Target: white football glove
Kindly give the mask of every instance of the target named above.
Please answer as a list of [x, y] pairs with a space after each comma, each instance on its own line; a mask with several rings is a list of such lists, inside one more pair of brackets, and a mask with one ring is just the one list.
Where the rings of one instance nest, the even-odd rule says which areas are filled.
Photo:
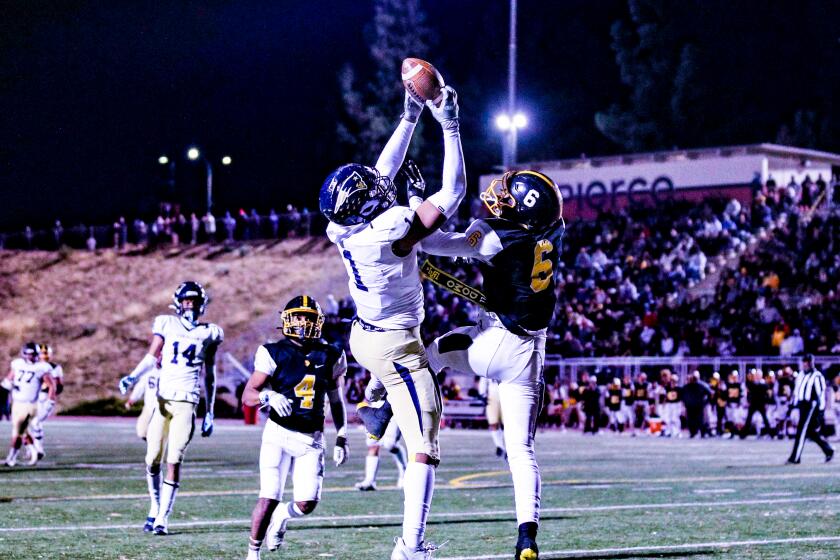
[[387, 392], [384, 385], [378, 378], [372, 376], [365, 389], [365, 400], [371, 403], [380, 401], [384, 398]]
[[209, 437], [212, 435], [214, 426], [214, 414], [211, 412], [207, 412], [203, 420], [201, 433], [202, 437]]
[[343, 465], [347, 460], [349, 456], [349, 447], [346, 438], [342, 436], [338, 436], [336, 439], [336, 443], [333, 452], [333, 459], [337, 467]]
[[281, 417], [289, 416], [292, 412], [292, 404], [290, 400], [280, 393], [269, 390], [260, 391], [260, 402], [262, 406], [268, 405]]
[[400, 117], [408, 122], [415, 123], [418, 121], [423, 110], [424, 106], [415, 100], [406, 91], [404, 101], [404, 111]]
[[433, 116], [441, 125], [445, 129], [458, 128], [459, 109], [456, 91], [449, 86], [445, 86], [442, 90], [442, 98], [439, 105], [436, 106], [431, 100], [425, 102]]
[[121, 395], [125, 395], [136, 381], [136, 378], [130, 375], [126, 375], [120, 379], [119, 384], [119, 388]]

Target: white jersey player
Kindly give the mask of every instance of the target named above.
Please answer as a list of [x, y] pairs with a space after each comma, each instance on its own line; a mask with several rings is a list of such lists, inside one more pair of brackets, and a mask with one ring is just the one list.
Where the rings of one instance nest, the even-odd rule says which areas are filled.
[[[162, 535], [168, 534], [168, 519], [173, 507], [180, 480], [180, 466], [194, 430], [195, 410], [200, 401], [202, 365], [205, 373], [206, 412], [202, 426], [202, 437], [212, 435], [215, 397], [215, 354], [223, 339], [223, 329], [212, 323], [201, 323], [197, 320], [204, 312], [209, 300], [202, 286], [196, 282], [189, 281], [180, 284], [173, 297], [173, 308], [177, 314], [157, 316], [153, 325], [153, 336], [148, 352], [131, 374], [120, 380], [120, 390], [123, 395], [140, 377], [154, 369], [160, 361], [160, 368], [157, 392], [157, 405], [152, 415], [147, 434], [146, 473], [151, 503], [144, 527], [144, 531]], [[160, 466], [166, 453], [167, 472], [162, 484]]]
[[497, 380], [490, 379], [481, 376], [478, 389], [479, 393], [486, 401], [485, 413], [492, 440], [496, 448], [496, 456], [507, 460], [507, 455], [504, 440], [504, 435], [502, 427], [503, 419], [500, 399], [499, 394], [499, 385]]
[[42, 385], [38, 400], [38, 411], [36, 416], [30, 423], [28, 429], [28, 433], [31, 437], [31, 443], [40, 458], [45, 457], [44, 440], [44, 434], [43, 425], [46, 419], [51, 415], [55, 408], [57, 403], [57, 397], [63, 390], [63, 379], [64, 375], [62, 366], [52, 361], [52, 348], [47, 344], [38, 344], [40, 362], [48, 364], [51, 368], [51, 375], [55, 383], [56, 388], [55, 393], [55, 398], [50, 398], [48, 389], [46, 385]]
[[[17, 462], [17, 458], [23, 442], [23, 437], [27, 432], [31, 422], [37, 417], [38, 407], [38, 401], [42, 385], [46, 385], [49, 399], [55, 399], [55, 383], [51, 375], [52, 367], [44, 362], [38, 361], [38, 348], [35, 343], [29, 342], [24, 345], [21, 352], [21, 357], [12, 361], [10, 370], [2, 383], [6, 389], [11, 391], [12, 399], [12, 434], [10, 448], [5, 462], [6, 466], [13, 467]], [[29, 448], [30, 458], [29, 464], [34, 466], [41, 457], [34, 445]]]
[[[269, 550], [275, 550], [283, 544], [288, 520], [312, 513], [320, 500], [324, 471], [324, 408], [328, 399], [337, 434], [332, 456], [336, 466], [342, 465], [348, 458], [344, 396], [344, 378], [348, 364], [344, 351], [320, 339], [325, 316], [312, 296], [302, 295], [294, 298], [287, 304], [281, 315], [284, 340], [260, 346], [255, 356], [254, 371], [243, 392], [243, 402], [250, 406], [269, 406], [269, 418], [264, 429], [260, 454], [260, 494], [252, 515], [248, 560], [258, 560], [264, 538]], [[287, 477], [291, 472], [295, 499], [281, 504]]]
[[136, 421], [136, 435], [145, 442], [149, 425], [154, 411], [157, 407], [157, 388], [159, 377], [159, 368], [156, 367], [149, 370], [136, 379], [130, 394], [126, 402], [126, 408], [129, 409], [137, 402], [143, 399], [143, 407]]
[[[329, 175], [320, 192], [320, 210], [329, 221], [327, 236], [338, 248], [347, 270], [351, 295], [356, 305], [358, 317], [352, 325], [350, 345], [354, 358], [386, 386], [389, 406], [378, 410], [389, 413], [390, 407], [407, 445], [410, 460], [405, 476], [405, 504], [402, 536], [398, 538], [391, 556], [393, 560], [426, 558], [438, 547], [424, 542], [426, 520], [431, 504], [436, 466], [439, 462], [438, 434], [441, 404], [436, 378], [430, 370], [419, 330], [423, 317], [423, 294], [418, 272], [417, 243], [454, 214], [465, 193], [466, 180], [459, 131], [457, 96], [452, 88], [444, 88], [439, 106], [426, 103], [443, 130], [445, 154], [441, 189], [423, 201], [423, 189], [409, 188], [409, 207], [395, 206], [396, 190], [392, 179], [400, 169], [423, 106], [406, 96], [405, 113], [374, 167], [357, 164], [344, 165]], [[381, 436], [385, 424], [371, 426], [373, 409], [367, 406], [359, 411], [371, 434]]]

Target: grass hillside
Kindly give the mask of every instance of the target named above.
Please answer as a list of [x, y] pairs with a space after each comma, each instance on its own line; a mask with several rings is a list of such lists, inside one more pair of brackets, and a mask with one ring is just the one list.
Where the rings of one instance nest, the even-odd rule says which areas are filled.
[[0, 251], [0, 359], [14, 359], [24, 341], [50, 342], [66, 374], [66, 390], [62, 396], [61, 409], [80, 402], [117, 395], [116, 380], [131, 370], [144, 353], [149, 342], [154, 315], [167, 313], [174, 288], [187, 278], [203, 283], [212, 300], [204, 319], [221, 324], [227, 336], [223, 348], [243, 360], [252, 356], [257, 344], [277, 334], [278, 312], [292, 296], [305, 292], [319, 299], [332, 292], [339, 299], [347, 294], [345, 271], [336, 250], [325, 239], [295, 239], [285, 241], [225, 248], [218, 246], [197, 246], [149, 253], [119, 254], [110, 250], [101, 251], [33, 252]]

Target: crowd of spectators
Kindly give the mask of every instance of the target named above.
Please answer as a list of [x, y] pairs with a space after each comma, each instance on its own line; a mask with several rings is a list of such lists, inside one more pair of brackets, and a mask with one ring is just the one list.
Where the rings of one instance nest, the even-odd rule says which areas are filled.
[[61, 220], [56, 220], [52, 228], [48, 230], [34, 230], [27, 225], [22, 232], [0, 233], [0, 249], [55, 250], [64, 247], [92, 250], [103, 248], [124, 249], [131, 245], [153, 248], [165, 246], [194, 245], [201, 243], [229, 243], [265, 239], [280, 239], [309, 236], [321, 225], [321, 217], [305, 208], [301, 210], [290, 204], [280, 214], [273, 208], [266, 214], [260, 214], [255, 208], [248, 212], [243, 208], [235, 212], [227, 211], [218, 217], [209, 211], [203, 215], [183, 212], [178, 205], [163, 203], [157, 216], [148, 220], [139, 217], [129, 221], [122, 215], [110, 225], [87, 225], [81, 224], [65, 228]]

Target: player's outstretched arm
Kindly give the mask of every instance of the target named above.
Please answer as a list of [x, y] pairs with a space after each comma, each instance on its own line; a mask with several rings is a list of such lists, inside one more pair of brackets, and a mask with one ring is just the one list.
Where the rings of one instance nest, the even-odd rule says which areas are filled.
[[444, 139], [444, 159], [442, 185], [440, 190], [427, 198], [416, 210], [414, 218], [405, 236], [393, 244], [393, 251], [399, 256], [407, 255], [413, 246], [438, 228], [455, 213], [466, 192], [466, 179], [464, 159], [459, 130], [457, 93], [448, 86], [443, 89], [443, 98], [439, 106], [427, 102], [432, 114], [442, 127]]
[[121, 394], [125, 395], [128, 391], [137, 381], [141, 377], [156, 367], [164, 344], [164, 339], [159, 334], [154, 334], [147, 353], [130, 374], [120, 379], [119, 388]]
[[213, 344], [207, 348], [205, 358], [205, 387], [206, 409], [205, 416], [202, 425], [202, 437], [208, 437], [212, 435], [214, 424], [214, 412], [216, 393], [216, 379], [215, 358], [219, 344]]
[[54, 378], [50, 374], [46, 374], [43, 378], [43, 383], [46, 384], [48, 391], [48, 401], [52, 401], [54, 403], [57, 395], [56, 390], [56, 383]]
[[347, 419], [346, 408], [344, 400], [344, 387], [345, 375], [347, 368], [346, 354], [342, 351], [340, 357], [337, 361], [333, 369], [333, 382], [327, 391], [332, 416], [337, 432], [337, 436], [333, 453], [333, 459], [336, 466], [340, 466], [346, 462], [349, 457], [349, 447], [347, 441]]
[[464, 233], [436, 231], [420, 242], [423, 251], [429, 254], [439, 256], [473, 258], [488, 262], [503, 249], [501, 240], [496, 232], [483, 220], [477, 220], [470, 225]]
[[416, 102], [406, 92], [404, 103], [404, 111], [401, 116], [400, 122], [381, 153], [375, 165], [381, 175], [393, 178], [402, 165], [404, 160], [418, 120], [424, 107]]

